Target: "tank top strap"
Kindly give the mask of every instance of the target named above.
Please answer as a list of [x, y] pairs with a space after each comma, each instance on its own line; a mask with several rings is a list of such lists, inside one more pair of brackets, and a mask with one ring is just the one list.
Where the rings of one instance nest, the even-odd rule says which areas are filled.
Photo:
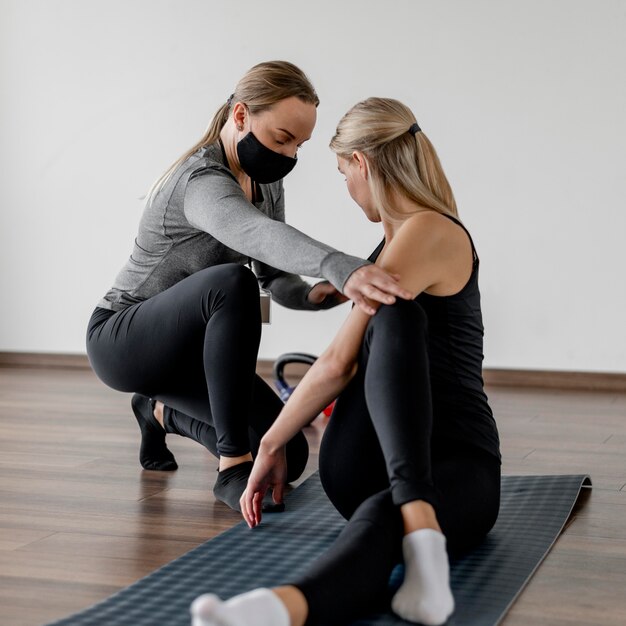
[[470, 241], [471, 246], [472, 250], [473, 258], [474, 266], [479, 262], [479, 258], [471, 235], [467, 229], [461, 221], [457, 218], [451, 215], [446, 214], [444, 213], [440, 213], [461, 227], [466, 233]]
[[385, 244], [386, 239], [384, 236], [383, 238], [374, 251], [369, 255], [368, 260], [373, 263], [376, 261]]

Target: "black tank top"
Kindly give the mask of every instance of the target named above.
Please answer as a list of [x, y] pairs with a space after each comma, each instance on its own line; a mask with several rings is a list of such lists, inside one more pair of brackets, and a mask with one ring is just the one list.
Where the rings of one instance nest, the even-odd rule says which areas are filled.
[[[482, 367], [483, 355], [483, 327], [478, 280], [479, 260], [470, 234], [458, 219], [445, 215], [465, 230], [470, 240], [473, 256], [473, 268], [469, 280], [459, 292], [450, 296], [435, 296], [422, 292], [415, 299], [424, 309], [428, 322], [428, 348], [434, 417], [432, 441], [434, 450], [439, 445], [445, 446], [446, 440], [461, 441], [475, 445], [500, 459], [499, 438], [496, 424], [483, 387]], [[385, 243], [384, 238], [368, 259], [373, 262], [377, 259]]]

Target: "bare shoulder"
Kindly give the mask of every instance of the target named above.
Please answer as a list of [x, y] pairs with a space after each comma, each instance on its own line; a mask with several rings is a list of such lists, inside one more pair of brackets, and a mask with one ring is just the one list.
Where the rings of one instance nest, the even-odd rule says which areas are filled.
[[426, 291], [435, 295], [450, 295], [459, 291], [468, 280], [472, 270], [472, 251], [470, 241], [463, 227], [447, 217], [434, 211], [424, 211], [411, 216], [403, 223], [394, 236], [382, 261], [384, 267], [404, 277], [403, 286], [417, 294]]
[[416, 213], [407, 219], [402, 225], [396, 234], [397, 244], [404, 245], [432, 246], [439, 249], [442, 245], [458, 245], [459, 237], [467, 239], [462, 227], [447, 217], [433, 210], [428, 210]]

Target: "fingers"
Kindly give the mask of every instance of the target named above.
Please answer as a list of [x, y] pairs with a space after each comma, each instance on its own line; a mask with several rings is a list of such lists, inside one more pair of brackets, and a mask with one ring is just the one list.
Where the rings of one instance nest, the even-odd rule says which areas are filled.
[[261, 522], [261, 504], [266, 490], [260, 491], [256, 491], [247, 487], [240, 499], [240, 507], [244, 519], [250, 528], [253, 528]]
[[311, 290], [310, 289], [309, 295], [313, 295], [317, 297], [325, 297], [339, 292], [331, 283], [325, 281], [315, 284]]
[[279, 504], [283, 502], [283, 490], [284, 486], [283, 483], [279, 483], [275, 485], [274, 485], [272, 494], [273, 500], [275, 504]]
[[371, 316], [376, 313], [376, 309], [369, 305], [365, 298], [357, 296], [353, 299], [355, 304], [361, 308], [365, 313]]
[[359, 268], [351, 275], [344, 288], [345, 294], [367, 313], [371, 315], [375, 312], [365, 300], [369, 299], [384, 304], [394, 304], [396, 296], [406, 299], [412, 299], [412, 293], [399, 285], [400, 275], [396, 274], [390, 274], [375, 265], [370, 265]]
[[374, 270], [373, 276], [369, 282], [382, 291], [393, 296], [397, 296], [406, 299], [412, 299], [412, 293], [399, 285], [400, 275], [396, 274], [390, 274], [381, 269], [376, 266], [372, 266]]
[[251, 529], [255, 526], [254, 519], [252, 512], [252, 497], [247, 488], [243, 493], [240, 499], [240, 506], [243, 517], [246, 522]]
[[393, 304], [396, 299], [395, 297], [378, 288], [371, 284], [367, 284], [362, 287], [361, 294], [367, 297], [368, 299], [377, 301], [383, 304]]
[[252, 500], [253, 514], [254, 518], [255, 526], [260, 524], [262, 516], [262, 501], [265, 494], [260, 492], [256, 492]]

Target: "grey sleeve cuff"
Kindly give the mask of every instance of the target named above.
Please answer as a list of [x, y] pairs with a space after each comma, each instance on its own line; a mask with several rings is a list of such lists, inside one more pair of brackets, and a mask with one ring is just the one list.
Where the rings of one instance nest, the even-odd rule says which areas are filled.
[[342, 293], [346, 282], [352, 273], [361, 267], [371, 264], [371, 262], [362, 258], [353, 256], [338, 251], [334, 251], [326, 255], [321, 264], [321, 269], [322, 275]]

